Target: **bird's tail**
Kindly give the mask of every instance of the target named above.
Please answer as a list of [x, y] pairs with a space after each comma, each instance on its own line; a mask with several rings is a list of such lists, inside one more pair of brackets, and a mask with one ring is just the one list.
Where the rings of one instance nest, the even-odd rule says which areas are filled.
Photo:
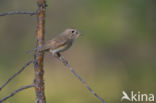
[[33, 52], [37, 50], [37, 48], [34, 48], [34, 49], [26, 51], [25, 54], [27, 54]]

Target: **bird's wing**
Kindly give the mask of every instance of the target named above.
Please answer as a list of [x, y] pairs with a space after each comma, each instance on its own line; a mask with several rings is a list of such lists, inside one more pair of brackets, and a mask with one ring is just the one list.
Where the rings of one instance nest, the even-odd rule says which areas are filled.
[[42, 46], [38, 51], [46, 51], [50, 49], [54, 49], [53, 50], [58, 48], [64, 45], [68, 42], [68, 39], [66, 39], [62, 37], [57, 37], [59, 38], [55, 38], [49, 41]]

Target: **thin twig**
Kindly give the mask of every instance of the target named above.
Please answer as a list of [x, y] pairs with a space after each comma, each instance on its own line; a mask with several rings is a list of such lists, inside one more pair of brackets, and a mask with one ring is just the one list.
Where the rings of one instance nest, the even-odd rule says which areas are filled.
[[27, 89], [35, 86], [34, 85], [33, 83], [32, 85], [30, 85], [24, 86], [16, 90], [9, 95], [1, 99], [0, 102], [1, 103], [6, 100], [13, 96], [17, 93], [25, 89]]
[[38, 12], [34, 12], [22, 11], [11, 11], [9, 12], [1, 13], [0, 16], [13, 15], [22, 14], [26, 14], [32, 16], [32, 15], [36, 15], [37, 13]]
[[27, 63], [25, 63], [23, 67], [13, 75], [0, 87], [0, 90], [2, 90], [10, 81], [24, 70], [27, 66], [33, 62], [33, 60], [28, 61]]
[[102, 103], [106, 103], [103, 98], [102, 98], [96, 93], [92, 90], [90, 86], [88, 86], [88, 84], [81, 78], [69, 64], [67, 60], [65, 60], [59, 53], [57, 54], [53, 54], [56, 58], [62, 62], [65, 66], [67, 66], [70, 71], [83, 83], [85, 87], [99, 99]]

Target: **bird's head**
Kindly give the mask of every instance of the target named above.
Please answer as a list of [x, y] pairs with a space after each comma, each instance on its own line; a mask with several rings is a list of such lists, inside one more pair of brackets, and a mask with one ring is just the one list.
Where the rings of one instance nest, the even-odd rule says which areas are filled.
[[80, 34], [76, 29], [70, 28], [71, 29], [66, 29], [64, 32], [65, 35], [70, 39], [77, 39], [80, 35]]

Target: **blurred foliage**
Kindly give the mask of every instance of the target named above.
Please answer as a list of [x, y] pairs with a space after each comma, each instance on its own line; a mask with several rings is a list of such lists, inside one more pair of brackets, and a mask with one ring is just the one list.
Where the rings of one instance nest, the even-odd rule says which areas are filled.
[[[65, 29], [71, 27], [77, 28], [81, 32], [82, 36], [76, 41], [72, 48], [71, 48], [63, 54], [69, 61], [73, 67], [88, 83], [100, 95], [109, 103], [120, 103], [123, 89], [128, 92], [132, 91], [140, 91], [143, 93], [152, 93], [156, 94], [155, 82], [156, 64], [156, 50], [155, 46], [156, 20], [156, 16], [155, 12], [156, 8], [154, 0], [81, 0], [67, 0], [63, 1], [57, 0], [47, 1], [48, 7], [46, 17], [46, 40], [61, 32]], [[33, 54], [24, 55], [24, 52], [35, 47], [36, 23], [36, 16], [20, 15], [10, 16], [0, 17], [0, 58], [0, 86], [5, 81], [27, 61], [33, 58]], [[47, 53], [45, 57], [45, 82], [47, 103], [51, 102], [60, 103], [96, 103], [100, 101], [95, 98], [66, 68], [49, 54]], [[36, 11], [36, 1], [28, 0], [0, 0], [0, 13], [17, 10], [28, 11]], [[33, 82], [33, 66], [30, 66], [27, 70], [10, 83], [0, 94], [0, 99], [12, 91], [23, 85], [29, 84]], [[31, 102], [35, 102], [35, 94], [32, 88], [20, 93], [7, 101], [9, 102], [24, 103]]]

